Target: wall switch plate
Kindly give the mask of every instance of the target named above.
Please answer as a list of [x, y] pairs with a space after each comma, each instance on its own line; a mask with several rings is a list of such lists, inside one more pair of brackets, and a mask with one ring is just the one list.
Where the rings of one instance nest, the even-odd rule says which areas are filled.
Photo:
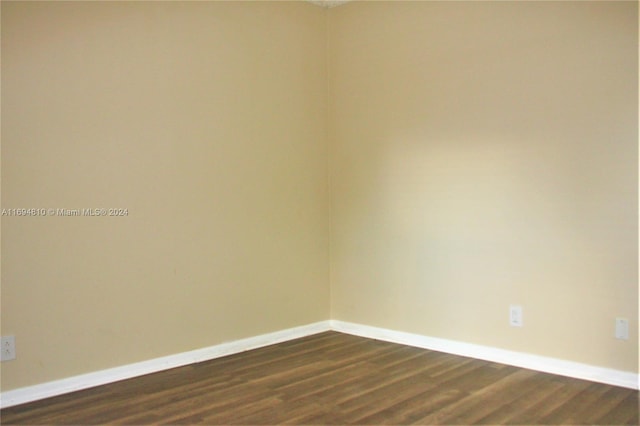
[[510, 305], [509, 310], [509, 317], [510, 325], [516, 327], [522, 327], [523, 325], [523, 311], [522, 306], [516, 305]]
[[15, 336], [2, 336], [0, 340], [0, 360], [5, 361], [12, 360], [16, 358], [15, 340]]
[[615, 319], [615, 335], [616, 339], [627, 340], [629, 339], [629, 326], [628, 319], [619, 317]]

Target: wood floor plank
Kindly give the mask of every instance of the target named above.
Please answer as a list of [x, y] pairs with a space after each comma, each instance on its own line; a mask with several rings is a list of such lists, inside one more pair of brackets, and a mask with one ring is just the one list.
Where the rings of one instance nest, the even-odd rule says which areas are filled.
[[638, 425], [638, 391], [536, 372], [505, 365], [333, 332], [326, 332], [258, 349], [5, 409], [0, 411], [2, 424], [92, 425], [103, 424], [132, 425], [165, 424], [261, 424], [359, 424], [363, 425], [404, 424], [543, 424]]
[[560, 423], [575, 424], [577, 420], [588, 420], [595, 416], [590, 413], [596, 410], [600, 407], [608, 405], [605, 403], [600, 403], [604, 394], [609, 390], [594, 383], [589, 385], [582, 391], [576, 394], [543, 420], [547, 420], [554, 423]]
[[562, 379], [557, 381], [562, 384], [556, 392], [551, 393], [538, 404], [530, 407], [526, 409], [518, 416], [518, 420], [528, 424], [544, 425], [549, 424], [560, 424], [553, 422], [558, 420], [558, 416], [553, 415], [557, 410], [561, 410], [564, 405], [571, 401], [573, 397], [581, 392], [590, 385], [590, 382], [580, 380]]
[[548, 375], [541, 374], [534, 377], [526, 384], [520, 388], [516, 389], [518, 397], [497, 407], [493, 412], [480, 419], [479, 423], [491, 425], [492, 424], [527, 424], [527, 422], [520, 421], [522, 414], [532, 406], [539, 406], [546, 399], [548, 395], [553, 393], [563, 386], [561, 383], [549, 379]]
[[605, 415], [591, 424], [612, 425], [639, 425], [640, 423], [639, 408], [638, 410], [639, 402], [638, 391], [628, 393], [630, 394], [614, 408]]
[[[492, 383], [469, 394], [465, 397], [436, 412], [431, 413], [415, 422], [415, 424], [474, 424], [476, 420], [488, 414], [487, 410], [494, 410], [499, 398], [511, 398], [511, 393], [504, 390], [511, 388], [515, 384], [520, 384], [524, 378], [530, 377], [535, 373], [531, 371], [522, 369], [514, 372]], [[470, 418], [473, 420], [465, 422], [463, 418]]]
[[425, 372], [411, 378], [416, 379], [410, 383], [406, 380], [402, 380], [390, 383], [374, 390], [368, 393], [365, 398], [359, 398], [350, 400], [348, 404], [343, 404], [337, 407], [340, 411], [344, 413], [342, 417], [345, 423], [354, 424], [358, 424], [364, 419], [380, 411], [398, 404], [423, 393], [428, 390], [433, 389], [434, 385], [429, 382], [427, 375]]
[[400, 402], [388, 408], [384, 407], [380, 410], [358, 420], [357, 424], [376, 425], [405, 425], [414, 424], [429, 414], [441, 410], [446, 407], [467, 396], [467, 393], [459, 390], [444, 390], [434, 387], [424, 392]]

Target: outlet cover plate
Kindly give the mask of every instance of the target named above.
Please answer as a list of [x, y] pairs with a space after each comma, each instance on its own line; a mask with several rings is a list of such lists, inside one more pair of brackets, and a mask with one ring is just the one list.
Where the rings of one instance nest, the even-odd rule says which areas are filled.
[[522, 306], [516, 305], [510, 305], [509, 310], [509, 317], [510, 325], [516, 327], [522, 327], [523, 325], [523, 311]]
[[10, 335], [8, 336], [2, 336], [0, 340], [0, 360], [5, 361], [12, 360], [16, 358], [15, 342], [15, 336]]
[[628, 319], [619, 317], [615, 319], [615, 335], [616, 339], [625, 340], [629, 340], [629, 326]]

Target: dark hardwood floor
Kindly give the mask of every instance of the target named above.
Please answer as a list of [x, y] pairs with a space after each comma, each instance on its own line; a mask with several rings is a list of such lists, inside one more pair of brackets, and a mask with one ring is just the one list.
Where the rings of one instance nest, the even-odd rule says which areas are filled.
[[479, 424], [512, 424], [635, 425], [639, 424], [638, 391], [546, 374], [509, 366], [332, 332], [312, 336], [239, 354], [1, 410], [1, 424], [199, 424], [440, 424], [458, 425]]

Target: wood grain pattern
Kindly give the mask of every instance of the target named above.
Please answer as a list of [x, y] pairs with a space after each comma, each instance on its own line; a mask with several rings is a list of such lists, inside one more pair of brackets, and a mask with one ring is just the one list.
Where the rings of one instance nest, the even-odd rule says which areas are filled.
[[256, 350], [1, 410], [2, 424], [119, 424], [123, 425], [166, 424], [443, 424], [465, 425], [470, 424], [550, 424], [635, 425], [639, 424], [638, 391], [557, 376], [509, 366], [333, 332], [328, 332]]

